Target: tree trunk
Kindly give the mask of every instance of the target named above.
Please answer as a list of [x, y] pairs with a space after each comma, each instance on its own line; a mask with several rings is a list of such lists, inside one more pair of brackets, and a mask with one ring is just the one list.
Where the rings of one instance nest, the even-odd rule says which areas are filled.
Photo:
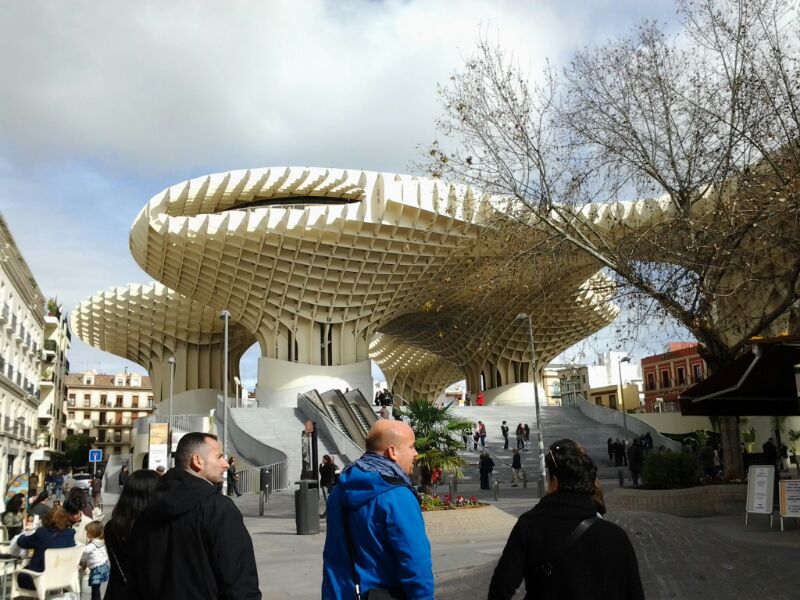
[[721, 443], [723, 452], [723, 475], [726, 480], [740, 479], [744, 479], [744, 467], [742, 451], [741, 452], [739, 421], [738, 417], [734, 416], [725, 416], [720, 418]]

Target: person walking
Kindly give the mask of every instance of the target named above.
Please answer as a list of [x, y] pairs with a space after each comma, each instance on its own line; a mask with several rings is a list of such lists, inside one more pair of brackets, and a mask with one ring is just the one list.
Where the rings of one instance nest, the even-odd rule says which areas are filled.
[[366, 440], [366, 453], [343, 471], [328, 500], [327, 532], [323, 553], [323, 578], [321, 595], [324, 600], [352, 600], [356, 595], [357, 585], [363, 598], [377, 596], [382, 589], [383, 597], [434, 600], [434, 591], [431, 552], [417, 495], [410, 479], [416, 458], [415, 437], [413, 430], [404, 422], [379, 420], [371, 427]]
[[129, 469], [127, 465], [123, 465], [119, 472], [118, 479], [118, 483], [121, 491], [128, 482], [130, 476]]
[[521, 462], [521, 457], [520, 453], [518, 449], [514, 449], [512, 452], [512, 478], [511, 487], [518, 487], [517, 483], [520, 478], [520, 471], [522, 467]]
[[231, 455], [228, 461], [229, 466], [227, 472], [228, 495], [231, 496], [234, 492], [238, 498], [242, 495], [239, 490], [238, 484], [239, 478], [235, 465], [235, 457]]
[[320, 516], [325, 519], [327, 512], [327, 503], [329, 495], [332, 489], [336, 484], [338, 468], [334, 460], [331, 456], [327, 454], [323, 456], [322, 462], [319, 468], [320, 484], [322, 491], [324, 503], [326, 507], [325, 511]]
[[92, 480], [91, 489], [93, 505], [97, 510], [102, 510], [102, 479], [99, 477], [94, 477]]
[[480, 440], [481, 448], [485, 448], [486, 431], [486, 427], [482, 421], [478, 421], [478, 428]]
[[220, 494], [220, 486], [229, 466], [216, 436], [201, 431], [184, 434], [178, 444], [175, 455], [176, 466], [161, 477], [149, 505], [137, 518], [129, 538], [132, 558], [128, 584], [131, 596], [137, 598], [169, 598], [173, 600], [187, 600], [200, 598], [257, 600], [261, 598], [252, 540], [244, 524], [242, 515], [231, 499]]
[[595, 501], [597, 468], [581, 446], [568, 439], [562, 439], [551, 445], [545, 458], [549, 493], [540, 500], [534, 508], [521, 516], [512, 530], [491, 579], [488, 600], [506, 600], [511, 599], [524, 579], [528, 597], [547, 598], [580, 598], [584, 600], [643, 600], [644, 596], [635, 551], [625, 531], [617, 525], [598, 517], [598, 506]]
[[113, 509], [111, 517], [104, 530], [105, 541], [110, 560], [110, 576], [105, 595], [103, 600], [124, 600], [128, 598], [126, 590], [131, 571], [130, 563], [133, 559], [129, 542], [129, 537], [136, 520], [148, 505], [160, 478], [156, 472], [146, 469], [141, 469], [133, 473]]
[[643, 441], [639, 438], [634, 438], [628, 451], [628, 465], [633, 485], [635, 488], [639, 488], [639, 477], [644, 460]]
[[615, 456], [614, 448], [615, 448], [613, 440], [610, 436], [607, 440], [607, 451], [609, 459], [609, 466], [614, 466], [614, 454]]
[[527, 443], [525, 444], [529, 443], [530, 433], [530, 429], [529, 424], [525, 423], [523, 428], [524, 436], [524, 441]]
[[509, 428], [506, 421], [504, 419], [501, 426], [501, 433], [504, 440], [504, 448], [506, 451], [509, 447]]
[[487, 451], [483, 451], [480, 456], [479, 461], [480, 487], [485, 490], [491, 489], [489, 480], [494, 467], [494, 462]]
[[518, 425], [516, 429], [517, 449], [525, 450], [524, 430], [522, 426], [522, 423], [518, 423]]

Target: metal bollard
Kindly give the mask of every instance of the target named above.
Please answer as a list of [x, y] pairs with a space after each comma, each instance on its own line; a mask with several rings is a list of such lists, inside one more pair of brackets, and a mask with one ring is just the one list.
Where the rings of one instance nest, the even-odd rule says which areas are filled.
[[264, 515], [265, 504], [269, 502], [269, 485], [266, 485], [264, 489], [259, 492], [259, 517]]
[[624, 487], [624, 478], [625, 480], [624, 474], [622, 469], [619, 469], [618, 472], [619, 483], [619, 487], [622, 488]]
[[524, 489], [527, 488], [528, 481], [527, 479], [527, 475], [525, 470], [522, 470], [521, 479], [522, 477], [523, 487]]
[[493, 496], [494, 500], [498, 500], [499, 492], [499, 481], [495, 478], [493, 481]]

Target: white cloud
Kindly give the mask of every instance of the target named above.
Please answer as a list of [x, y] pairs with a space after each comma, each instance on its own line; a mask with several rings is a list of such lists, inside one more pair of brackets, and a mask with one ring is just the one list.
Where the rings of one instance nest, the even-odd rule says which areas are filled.
[[[0, 207], [46, 295], [58, 295], [67, 309], [99, 289], [150, 279], [136, 267], [128, 251], [128, 231], [134, 216], [152, 194], [182, 179], [234, 168], [292, 164], [404, 171], [415, 157], [416, 147], [434, 139], [433, 123], [439, 111], [435, 88], [461, 65], [482, 30], [499, 41], [535, 74], [547, 56], [559, 61], [576, 47], [613, 35], [643, 16], [664, 16], [669, 0], [648, 3], [604, 1], [444, 0], [322, 0], [126, 2], [122, 0], [70, 2], [18, 0], [4, 2], [0, 30], [0, 92]], [[80, 346], [80, 362], [106, 364], [109, 358]]]

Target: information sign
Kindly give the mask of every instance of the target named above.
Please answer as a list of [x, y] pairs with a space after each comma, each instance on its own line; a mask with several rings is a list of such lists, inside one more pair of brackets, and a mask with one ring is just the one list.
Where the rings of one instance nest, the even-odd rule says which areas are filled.
[[150, 423], [149, 428], [149, 468], [154, 470], [161, 466], [169, 470], [168, 423]]
[[90, 449], [89, 452], [89, 459], [88, 459], [90, 463], [97, 463], [102, 462], [102, 449]]
[[783, 519], [791, 517], [794, 518], [800, 518], [800, 480], [783, 480], [779, 482], [779, 500], [781, 523], [781, 529], [783, 532]]
[[749, 467], [748, 476], [747, 500], [746, 513], [746, 525], [747, 523], [747, 517], [750, 513], [761, 514], [773, 514], [773, 502], [775, 467], [770, 465], [753, 465]]

